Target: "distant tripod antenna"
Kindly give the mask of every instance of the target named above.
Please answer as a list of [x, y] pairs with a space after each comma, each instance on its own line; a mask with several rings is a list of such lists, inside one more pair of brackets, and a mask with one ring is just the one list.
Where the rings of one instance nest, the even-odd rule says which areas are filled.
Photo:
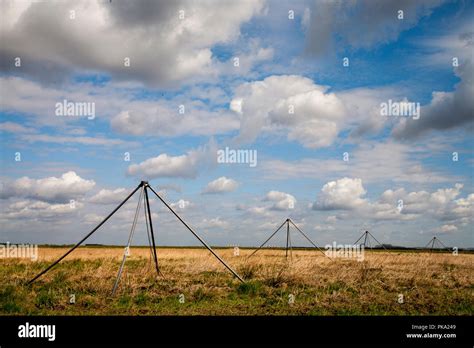
[[292, 249], [290, 233], [290, 223], [308, 242], [315, 248], [319, 250], [322, 254], [330, 259], [332, 259], [324, 253], [321, 248], [316, 245], [290, 218], [289, 217], [277, 228], [277, 230], [271, 234], [269, 238], [262, 243], [258, 248], [251, 253], [248, 257], [249, 258], [264, 247], [272, 237], [274, 237], [282, 227], [286, 225], [286, 235], [287, 233], [286, 242], [286, 248], [285, 257], [288, 258], [288, 252], [290, 252], [290, 259], [292, 256]]

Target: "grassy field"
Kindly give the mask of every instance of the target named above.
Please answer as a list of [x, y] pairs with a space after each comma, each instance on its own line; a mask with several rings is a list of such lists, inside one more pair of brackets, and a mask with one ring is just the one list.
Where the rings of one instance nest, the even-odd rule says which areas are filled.
[[[148, 248], [132, 248], [116, 295], [112, 297], [111, 292], [123, 254], [123, 248], [80, 247], [51, 271], [28, 287], [25, 283], [68, 249], [40, 247], [38, 261], [34, 262], [27, 259], [0, 259], [0, 315], [260, 315], [472, 315], [474, 311], [474, 254], [453, 255], [446, 253], [365, 251], [365, 261], [338, 259], [330, 260], [317, 251], [294, 251], [292, 261], [286, 261], [282, 250], [262, 250], [247, 261], [250, 250], [240, 249], [240, 256], [234, 256], [232, 248], [215, 250], [247, 281], [240, 284], [206, 249], [158, 248], [159, 263], [163, 276], [157, 277]], [[75, 304], [70, 303], [71, 294], [75, 294]]]

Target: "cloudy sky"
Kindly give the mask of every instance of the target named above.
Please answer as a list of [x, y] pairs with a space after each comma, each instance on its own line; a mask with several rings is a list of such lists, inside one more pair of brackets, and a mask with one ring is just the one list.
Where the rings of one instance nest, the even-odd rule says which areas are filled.
[[[1, 141], [0, 242], [71, 243], [79, 240], [116, 206], [141, 180], [147, 180], [212, 245], [258, 245], [289, 216], [318, 244], [354, 242], [366, 228], [382, 242], [408, 246], [424, 246], [435, 234], [448, 246], [473, 247], [474, 194], [473, 183], [474, 47], [473, 2], [433, 0], [271, 1], [102, 0], [94, 1], [1, 1], [0, 87]], [[197, 245], [196, 241], [156, 199], [151, 202], [158, 245]], [[137, 202], [135, 198], [90, 239], [90, 243], [125, 244]], [[221, 163], [217, 160], [219, 149], [256, 151], [256, 163]], [[382, 114], [382, 104], [387, 103], [419, 103], [419, 117]], [[91, 113], [58, 111], [58, 104], [89, 105]], [[147, 244], [143, 222], [136, 233], [135, 244]], [[306, 245], [295, 233], [292, 244]], [[283, 245], [283, 235], [272, 244]]]

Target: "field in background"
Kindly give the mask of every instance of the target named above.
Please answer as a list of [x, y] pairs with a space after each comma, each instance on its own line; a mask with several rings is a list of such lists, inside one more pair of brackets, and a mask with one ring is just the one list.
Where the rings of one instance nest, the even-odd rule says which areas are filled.
[[[157, 277], [148, 248], [132, 248], [116, 295], [112, 297], [111, 292], [123, 254], [123, 248], [105, 247], [82, 247], [76, 250], [52, 270], [29, 287], [26, 282], [65, 252], [67, 248], [40, 247], [38, 261], [34, 262], [27, 259], [0, 259], [0, 315], [30, 314], [35, 315], [426, 315], [472, 315], [474, 311], [474, 254], [461, 254], [455, 256], [448, 253], [365, 251], [365, 261], [338, 259], [330, 260], [317, 251], [293, 251], [292, 261], [285, 261], [284, 250], [264, 249], [248, 260], [246, 258], [252, 250], [240, 249], [240, 255], [235, 257], [232, 249], [215, 249], [246, 281], [245, 285], [239, 282], [205, 249], [177, 248], [158, 248], [159, 265], [164, 277]], [[75, 304], [70, 304], [70, 297], [75, 294]]]

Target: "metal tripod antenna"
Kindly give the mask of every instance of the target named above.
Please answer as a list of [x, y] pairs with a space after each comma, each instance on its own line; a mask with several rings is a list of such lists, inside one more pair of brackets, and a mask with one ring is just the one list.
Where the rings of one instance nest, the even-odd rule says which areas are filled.
[[248, 258], [249, 258], [262, 248], [285, 224], [287, 227], [286, 235], [287, 233], [286, 250], [285, 256], [287, 259], [288, 255], [288, 251], [290, 251], [290, 259], [292, 256], [292, 249], [290, 233], [289, 227], [291, 223], [304, 237], [307, 240], [312, 244], [312, 246], [319, 250], [322, 254], [330, 259], [332, 259], [324, 253], [302, 230], [298, 228], [294, 222], [289, 218], [287, 218], [269, 238], [264, 242], [251, 254], [250, 254]]
[[364, 240], [363, 244], [366, 249], [368, 245], [370, 249], [374, 248], [372, 246], [372, 243], [370, 243], [370, 237], [373, 238], [378, 245], [382, 246], [383, 249], [387, 250], [384, 245], [377, 240], [373, 235], [373, 234], [366, 230], [357, 240], [354, 244], [355, 246], [363, 237], [364, 239]]
[[63, 255], [58, 259], [28, 282], [28, 285], [32, 283], [51, 269], [77, 248], [95, 232], [121, 208], [140, 188], [142, 188], [131, 230], [127, 244], [127, 248], [125, 252], [113, 290], [114, 294], [116, 290], [123, 270], [125, 260], [127, 256], [127, 250], [130, 246], [136, 226], [140, 208], [142, 196], [143, 196], [143, 200], [147, 233], [151, 254], [154, 260], [156, 270], [158, 274], [161, 274], [159, 269], [152, 220], [149, 199], [147, 190], [150, 189], [160, 200], [188, 229], [228, 270], [243, 283], [244, 281], [240, 276], [217, 255], [207, 243], [182, 220], [179, 216], [155, 191], [146, 181], [141, 181], [139, 185], [103, 220], [90, 232], [82, 239]]
[[425, 249], [431, 244], [430, 250], [430, 254], [435, 248], [435, 244], [439, 242], [440, 248], [449, 249], [440, 239], [435, 236], [425, 245]]

